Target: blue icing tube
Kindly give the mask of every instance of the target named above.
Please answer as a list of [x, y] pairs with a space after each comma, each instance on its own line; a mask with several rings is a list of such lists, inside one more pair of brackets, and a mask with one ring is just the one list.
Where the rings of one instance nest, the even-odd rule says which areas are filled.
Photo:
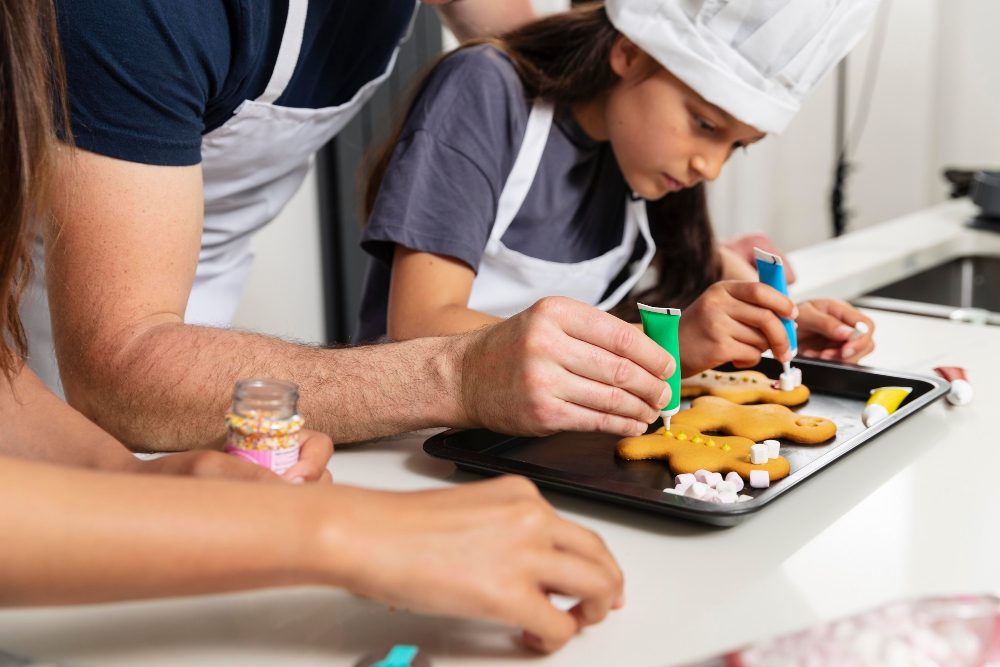
[[[758, 248], [754, 248], [757, 268], [760, 282], [769, 285], [784, 295], [788, 296], [787, 283], [782, 260], [780, 256], [764, 251]], [[797, 335], [794, 321], [781, 318], [788, 336], [793, 356], [797, 353]]]
[[392, 648], [384, 659], [371, 667], [411, 667], [412, 662], [419, 651], [418, 647], [406, 645], [397, 645]]

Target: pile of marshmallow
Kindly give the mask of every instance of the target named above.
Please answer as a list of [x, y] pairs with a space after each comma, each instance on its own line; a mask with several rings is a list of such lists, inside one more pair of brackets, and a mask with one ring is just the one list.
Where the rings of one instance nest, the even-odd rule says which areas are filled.
[[[715, 503], [728, 504], [752, 500], [753, 496], [738, 493], [744, 489], [744, 481], [738, 473], [730, 472], [723, 478], [722, 474], [701, 469], [692, 474], [688, 473], [675, 475], [675, 487], [664, 489], [664, 492]], [[751, 447], [751, 464], [765, 464], [769, 459], [778, 459], [781, 444], [775, 440], [767, 440]], [[770, 483], [768, 470], [750, 470], [750, 487], [755, 488], [768, 488]]]

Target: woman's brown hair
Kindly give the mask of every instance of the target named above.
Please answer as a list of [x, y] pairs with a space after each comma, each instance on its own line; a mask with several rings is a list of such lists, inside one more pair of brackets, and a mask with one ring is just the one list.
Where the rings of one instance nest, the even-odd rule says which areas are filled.
[[63, 64], [58, 46], [55, 14], [51, 0], [0, 0], [0, 333], [0, 368], [8, 382], [12, 382], [28, 352], [27, 338], [19, 316], [19, 302], [31, 277], [33, 241], [39, 217], [48, 213], [46, 204], [55, 164], [55, 147], [58, 135], [70, 140]]
[[[579, 6], [569, 11], [546, 17], [498, 37], [467, 42], [459, 50], [488, 43], [508, 54], [522, 81], [528, 100], [543, 99], [565, 108], [595, 100], [610, 91], [620, 79], [610, 67], [610, 52], [619, 34], [608, 18], [602, 1]], [[652, 264], [658, 275], [656, 284], [636, 295], [637, 299], [652, 305], [684, 308], [721, 276], [721, 267], [716, 254], [703, 184], [671, 194], [655, 202], [647, 202], [651, 234], [658, 249]], [[371, 153], [367, 161], [366, 178], [362, 188], [362, 219], [368, 221], [405, 121], [405, 115], [388, 139]], [[632, 299], [619, 304], [610, 312], [629, 321], [638, 321], [638, 310]], [[407, 107], [407, 114], [422, 93], [434, 70], [449, 55], [444, 55], [433, 64], [421, 79]]]

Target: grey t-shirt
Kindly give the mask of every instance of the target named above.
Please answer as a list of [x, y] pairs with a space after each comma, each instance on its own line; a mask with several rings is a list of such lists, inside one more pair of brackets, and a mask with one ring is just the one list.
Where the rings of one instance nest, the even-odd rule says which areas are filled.
[[[396, 243], [415, 250], [454, 257], [477, 271], [496, 216], [499, 197], [521, 146], [530, 108], [520, 79], [506, 54], [494, 47], [485, 44], [458, 52], [439, 64], [405, 123], [360, 245], [370, 254], [356, 341], [370, 341], [386, 334], [386, 316], [392, 258]], [[608, 142], [596, 142], [584, 133], [568, 110], [558, 109], [534, 181], [521, 208], [502, 239], [505, 246], [529, 256], [556, 262], [580, 262], [602, 255], [622, 243], [627, 187]], [[635, 253], [645, 250], [641, 239]]]

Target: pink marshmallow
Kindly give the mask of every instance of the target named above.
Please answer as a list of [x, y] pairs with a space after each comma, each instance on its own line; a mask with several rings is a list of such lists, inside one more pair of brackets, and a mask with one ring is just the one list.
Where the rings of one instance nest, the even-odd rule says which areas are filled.
[[718, 500], [719, 494], [715, 490], [709, 487], [706, 492], [701, 498], [701, 500], [712, 502], [721, 502]]
[[690, 482], [692, 483], [687, 483], [678, 485], [673, 488], [680, 494], [683, 495], [695, 482]]
[[689, 474], [680, 474], [675, 476], [675, 487], [683, 485], [689, 485], [699, 480], [696, 479], [695, 475], [687, 473]]
[[706, 470], [700, 469], [694, 474], [696, 481], [707, 484], [709, 477], [712, 473]]
[[727, 474], [724, 480], [734, 485], [736, 494], [743, 490], [744, 486], [744, 482], [741, 476], [734, 471]]
[[710, 487], [714, 488], [723, 480], [723, 476], [719, 472], [714, 472], [709, 475], [707, 483]]
[[750, 470], [750, 486], [754, 488], [768, 488], [770, 483], [768, 470]]

